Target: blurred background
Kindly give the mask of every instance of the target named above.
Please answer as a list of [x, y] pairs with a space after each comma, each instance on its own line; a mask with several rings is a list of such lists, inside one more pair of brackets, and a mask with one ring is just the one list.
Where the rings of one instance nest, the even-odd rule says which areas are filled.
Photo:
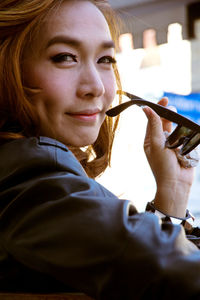
[[[108, 0], [122, 20], [120, 27], [119, 45], [117, 45], [117, 59], [123, 90], [137, 95], [153, 102], [157, 102], [162, 96], [168, 96], [170, 105], [176, 106], [178, 112], [200, 124], [200, 1], [189, 0]], [[121, 113], [121, 118], [115, 141], [111, 167], [97, 180], [122, 199], [131, 199], [139, 211], [144, 211], [147, 201], [151, 201], [154, 197], [156, 188], [155, 183], [143, 151], [143, 143], [147, 121], [141, 108], [133, 106]], [[188, 208], [196, 217], [195, 223], [200, 226], [200, 164], [195, 170], [195, 180], [192, 189]]]

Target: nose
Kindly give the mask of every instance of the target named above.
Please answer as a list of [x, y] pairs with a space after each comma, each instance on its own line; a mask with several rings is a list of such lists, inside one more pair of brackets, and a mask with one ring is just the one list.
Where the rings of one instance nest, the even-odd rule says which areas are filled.
[[88, 98], [86, 99], [92, 98], [99, 97], [104, 94], [105, 90], [105, 88], [100, 74], [96, 65], [92, 63], [88, 64], [86, 65], [88, 66], [83, 66], [80, 71], [79, 78], [79, 83], [77, 91], [78, 96], [82, 98]]

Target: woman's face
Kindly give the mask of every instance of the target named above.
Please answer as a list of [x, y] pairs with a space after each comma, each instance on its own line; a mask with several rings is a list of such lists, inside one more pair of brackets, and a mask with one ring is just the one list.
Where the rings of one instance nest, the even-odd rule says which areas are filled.
[[106, 111], [109, 107], [114, 97], [116, 87], [115, 78], [112, 66], [112, 62], [114, 62], [114, 47], [106, 20], [102, 14], [95, 5], [88, 1], [78, 1], [70, 0], [63, 3], [56, 12], [52, 14], [48, 21], [41, 29], [38, 37], [28, 49], [26, 49], [23, 64], [23, 72], [26, 86], [33, 88], [39, 88], [40, 92], [32, 96], [30, 100], [34, 103], [41, 122], [41, 135], [43, 135], [55, 138], [67, 145], [78, 146], [83, 146], [91, 144], [96, 140], [101, 126], [104, 120]]

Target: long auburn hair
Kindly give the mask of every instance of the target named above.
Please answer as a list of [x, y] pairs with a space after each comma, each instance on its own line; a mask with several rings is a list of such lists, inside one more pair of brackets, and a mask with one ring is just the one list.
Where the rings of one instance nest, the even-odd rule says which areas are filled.
[[[36, 34], [42, 21], [49, 16], [50, 13], [63, 2], [68, 0], [1, 0], [0, 3], [0, 142], [1, 144], [9, 140], [32, 136], [39, 136], [40, 132], [40, 124], [38, 116], [29, 98], [30, 93], [38, 92], [26, 88], [23, 83], [22, 68], [22, 59], [24, 51], [31, 38]], [[118, 117], [114, 119], [106, 117], [101, 127], [97, 140], [91, 145], [84, 149], [69, 147], [80, 162], [89, 176], [94, 178], [103, 172], [110, 163], [111, 159], [111, 153], [114, 137], [118, 122]], [[86, 0], [90, 1], [100, 9], [106, 19], [109, 26], [112, 38], [116, 42], [118, 37], [116, 17], [114, 12], [106, 0]], [[117, 67], [113, 65], [118, 88], [121, 89], [121, 85]]]

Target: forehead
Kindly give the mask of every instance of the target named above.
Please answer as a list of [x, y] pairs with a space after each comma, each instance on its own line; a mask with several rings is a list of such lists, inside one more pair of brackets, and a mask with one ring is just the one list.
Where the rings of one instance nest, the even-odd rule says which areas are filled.
[[90, 38], [98, 40], [99, 39], [110, 40], [111, 38], [110, 31], [107, 23], [105, 18], [102, 13], [94, 4], [89, 1], [81, 0], [72, 0], [68, 1], [65, 1], [51, 14], [46, 22], [45, 26], [43, 27], [42, 31], [46, 33], [43, 35], [49, 38], [55, 35], [63, 34], [72, 34], [77, 36], [77, 38], [85, 39]]

